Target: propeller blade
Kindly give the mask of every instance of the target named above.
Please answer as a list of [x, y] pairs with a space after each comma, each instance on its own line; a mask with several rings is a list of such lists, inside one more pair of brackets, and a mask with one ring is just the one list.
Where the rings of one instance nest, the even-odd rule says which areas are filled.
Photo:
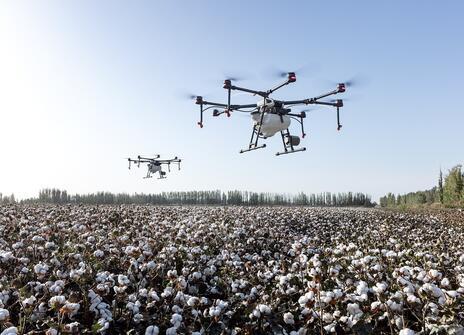
[[289, 74], [290, 73], [295, 73], [297, 77], [303, 75], [310, 73], [315, 73], [316, 66], [308, 64], [299, 67], [295, 69], [289, 69], [285, 70], [280, 68], [272, 68], [267, 71], [270, 77], [277, 79], [282, 78], [286, 78]]
[[344, 81], [334, 82], [336, 81], [328, 81], [330, 82], [330, 86], [335, 86], [340, 83], [344, 83], [346, 87], [359, 87], [365, 85], [367, 82], [367, 80], [363, 77], [359, 75], [355, 75], [357, 76], [352, 76], [352, 77]]
[[243, 81], [248, 79], [246, 75], [240, 74], [234, 73], [236, 74], [227, 73], [223, 73], [224, 80], [237, 81]]
[[225, 80], [236, 81], [241, 81], [246, 80], [245, 78], [236, 76], [227, 76], [226, 75]]
[[182, 98], [185, 100], [195, 100], [198, 95], [190, 93], [184, 93], [183, 95], [182, 93]]

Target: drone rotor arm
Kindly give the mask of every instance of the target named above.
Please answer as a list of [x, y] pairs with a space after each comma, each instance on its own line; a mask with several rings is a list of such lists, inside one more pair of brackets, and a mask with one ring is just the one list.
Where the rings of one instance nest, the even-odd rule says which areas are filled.
[[231, 110], [235, 110], [247, 108], [256, 108], [257, 106], [257, 104], [248, 104], [244, 105], [231, 105]]

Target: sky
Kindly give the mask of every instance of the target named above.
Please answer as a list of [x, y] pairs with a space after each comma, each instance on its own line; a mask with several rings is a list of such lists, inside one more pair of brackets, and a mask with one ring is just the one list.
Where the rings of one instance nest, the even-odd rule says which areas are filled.
[[[463, 161], [463, 109], [458, 99], [463, 86], [464, 32], [462, 17], [464, 1], [384, 1], [274, 1], [15, 1], [0, 1], [0, 192], [21, 198], [35, 196], [44, 187], [56, 187], [72, 193], [85, 193], [98, 191], [152, 193], [175, 190], [243, 190], [286, 193], [311, 192], [363, 192], [371, 194], [375, 200], [387, 192], [401, 193], [434, 187], [441, 167], [444, 171]], [[360, 85], [347, 89], [345, 105], [341, 112], [342, 130], [336, 131], [336, 114], [332, 108], [320, 108], [309, 112], [305, 125], [308, 135], [301, 143], [308, 151], [276, 157], [283, 143], [278, 135], [266, 140], [267, 148], [243, 154], [238, 150], [247, 147], [252, 127], [251, 119], [233, 114], [231, 118], [206, 116], [203, 130], [196, 126], [200, 110], [186, 95], [192, 93], [216, 101], [225, 101], [226, 95], [221, 83], [226, 76], [242, 76], [241, 86], [265, 90], [280, 82], [270, 75], [275, 68], [288, 71], [303, 69], [296, 82], [280, 90], [274, 97], [281, 99], [309, 98], [333, 89], [334, 83], [358, 77]], [[166, 180], [144, 179], [145, 168], [129, 170], [124, 158], [145, 155], [161, 154], [162, 159], [178, 156], [183, 160], [180, 171], [173, 169]], [[254, 103], [254, 96], [236, 95], [233, 102]], [[298, 124], [292, 124], [290, 129], [299, 134]]]

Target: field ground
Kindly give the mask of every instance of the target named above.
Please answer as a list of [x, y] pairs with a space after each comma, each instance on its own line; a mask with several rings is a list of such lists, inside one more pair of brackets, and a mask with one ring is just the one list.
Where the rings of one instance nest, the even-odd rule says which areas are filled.
[[412, 213], [364, 209], [237, 207], [184, 207], [43, 205], [31, 206], [0, 206], [0, 328], [1, 334], [29, 333], [34, 334], [80, 333], [187, 334], [228, 334], [399, 333], [464, 333], [464, 213], [457, 211], [424, 211]]

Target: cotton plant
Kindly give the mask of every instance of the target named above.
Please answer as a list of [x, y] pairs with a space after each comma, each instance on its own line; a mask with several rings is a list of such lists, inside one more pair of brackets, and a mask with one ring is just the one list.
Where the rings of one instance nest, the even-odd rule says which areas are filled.
[[463, 224], [446, 224], [438, 215], [406, 214], [368, 210], [309, 208], [244, 208], [113, 206], [102, 207], [82, 206], [17, 206], [6, 209], [0, 206], [0, 229], [11, 223], [11, 216], [22, 217], [14, 222], [19, 229], [4, 236], [0, 246], [0, 264], [4, 270], [0, 283], [0, 324], [6, 329], [19, 306], [30, 316], [24, 326], [26, 331], [37, 329], [51, 334], [55, 332], [92, 330], [103, 334], [134, 329], [137, 333], [160, 334], [204, 333], [216, 327], [232, 334], [248, 329], [252, 332], [271, 333], [277, 329], [286, 334], [335, 333], [341, 329], [349, 333], [363, 326], [378, 327], [374, 330], [406, 334], [438, 331], [455, 332], [463, 322], [464, 280], [464, 254], [461, 247], [464, 234]]

